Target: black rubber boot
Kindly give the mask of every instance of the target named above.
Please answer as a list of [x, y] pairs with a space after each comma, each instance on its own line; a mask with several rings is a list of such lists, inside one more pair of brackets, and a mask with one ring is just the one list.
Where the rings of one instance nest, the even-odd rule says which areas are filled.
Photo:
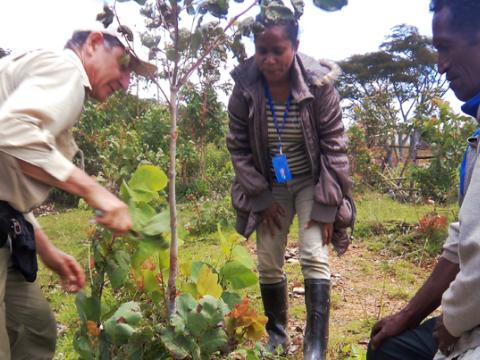
[[261, 294], [266, 316], [268, 317], [268, 321], [266, 325], [266, 329], [269, 336], [269, 340], [266, 349], [273, 353], [276, 353], [279, 346], [283, 348], [283, 353], [286, 353], [290, 342], [287, 330], [288, 312], [288, 301], [287, 282], [286, 279], [278, 283], [272, 284], [260, 284]]
[[307, 321], [303, 345], [304, 351], [304, 360], [325, 360], [326, 356], [328, 337], [329, 312], [330, 308], [330, 281], [323, 279], [305, 279], [305, 301], [307, 313]]

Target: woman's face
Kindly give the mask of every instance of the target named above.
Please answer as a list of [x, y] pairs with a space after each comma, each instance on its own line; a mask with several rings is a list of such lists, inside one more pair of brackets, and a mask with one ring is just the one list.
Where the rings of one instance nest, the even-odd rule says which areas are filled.
[[257, 35], [255, 45], [255, 60], [259, 68], [270, 85], [288, 80], [289, 73], [298, 45], [298, 41], [294, 45], [288, 37], [285, 27], [286, 26], [280, 25], [269, 28]]

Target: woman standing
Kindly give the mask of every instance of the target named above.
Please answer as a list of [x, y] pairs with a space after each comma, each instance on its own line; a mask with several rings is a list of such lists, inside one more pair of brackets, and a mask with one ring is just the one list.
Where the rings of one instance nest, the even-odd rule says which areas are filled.
[[256, 19], [264, 25], [264, 31], [255, 35], [255, 55], [232, 71], [235, 86], [229, 101], [229, 131], [227, 142], [236, 175], [232, 190], [232, 202], [237, 214], [237, 231], [247, 237], [256, 229], [258, 268], [262, 300], [268, 320], [269, 348], [274, 349], [281, 345], [286, 352], [289, 342], [287, 331], [287, 281], [283, 268], [287, 237], [294, 215], [299, 215], [299, 258], [305, 282], [305, 296], [307, 319], [304, 341], [304, 359], [325, 359], [327, 345], [330, 296], [330, 274], [328, 262], [328, 247], [334, 231], [333, 223], [344, 197], [351, 189], [346, 143], [338, 94], [332, 84], [339, 73], [337, 65], [320, 63], [309, 57], [298, 53], [298, 23], [294, 18], [273, 23], [260, 16]]

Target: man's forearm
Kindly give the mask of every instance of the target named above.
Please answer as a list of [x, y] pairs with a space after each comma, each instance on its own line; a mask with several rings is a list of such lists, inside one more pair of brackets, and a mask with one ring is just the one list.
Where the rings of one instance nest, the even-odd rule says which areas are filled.
[[455, 278], [459, 270], [459, 265], [448, 260], [442, 257], [441, 256], [432, 273], [423, 285], [402, 311], [407, 315], [408, 319], [409, 327], [415, 327], [430, 314], [440, 305], [443, 293], [447, 290], [450, 284]]
[[21, 169], [24, 174], [50, 186], [58, 188], [67, 192], [84, 198], [88, 198], [88, 195], [92, 188], [100, 186], [91, 178], [84, 172], [78, 168], [75, 168], [69, 178], [64, 182], [58, 180], [41, 168], [19, 159], [17, 159]]

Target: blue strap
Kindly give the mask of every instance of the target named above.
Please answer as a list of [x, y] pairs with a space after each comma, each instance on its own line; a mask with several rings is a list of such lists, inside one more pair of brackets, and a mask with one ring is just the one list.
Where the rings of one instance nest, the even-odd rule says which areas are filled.
[[292, 94], [289, 95], [287, 100], [283, 117], [281, 128], [279, 128], [272, 96], [269, 89], [268, 85], [266, 81], [264, 81], [264, 85], [265, 95], [268, 101], [270, 109], [279, 140], [279, 151], [282, 155], [282, 138], [281, 138], [285, 125], [287, 119], [290, 106], [293, 99]]
[[[471, 145], [469, 144], [466, 149], [463, 158], [460, 169], [460, 193], [462, 197], [465, 195], [465, 188], [464, 190], [465, 182], [466, 172], [468, 161], [468, 152], [469, 148]], [[476, 137], [480, 136], [480, 128], [473, 133], [470, 137]]]

